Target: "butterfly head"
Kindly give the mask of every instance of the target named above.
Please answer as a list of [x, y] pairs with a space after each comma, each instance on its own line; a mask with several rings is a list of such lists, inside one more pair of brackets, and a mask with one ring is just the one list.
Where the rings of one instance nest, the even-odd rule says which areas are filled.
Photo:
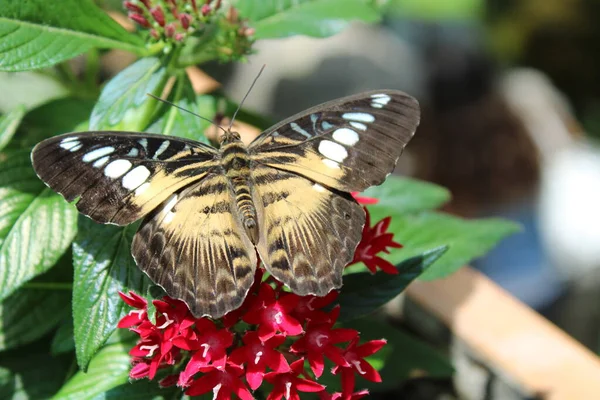
[[232, 129], [227, 129], [229, 130], [224, 131], [223, 135], [220, 136], [219, 140], [220, 146], [223, 146], [230, 143], [241, 141], [241, 138], [239, 133], [231, 130]]

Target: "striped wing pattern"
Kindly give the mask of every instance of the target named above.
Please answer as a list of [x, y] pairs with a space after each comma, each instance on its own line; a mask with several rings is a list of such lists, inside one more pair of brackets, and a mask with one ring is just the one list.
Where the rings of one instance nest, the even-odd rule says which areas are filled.
[[250, 146], [250, 152], [254, 160], [259, 163], [298, 174], [329, 187], [348, 192], [353, 191], [361, 191], [371, 186], [381, 184], [394, 168], [404, 148], [413, 135], [419, 122], [419, 107], [415, 99], [402, 92], [393, 90], [378, 90], [347, 97], [317, 106], [285, 120], [274, 126], [258, 137]]
[[289, 172], [263, 166], [254, 171], [254, 195], [257, 206], [260, 237], [257, 247], [260, 257], [266, 268], [270, 273], [299, 295], [315, 294], [324, 297], [330, 290], [342, 286], [342, 273], [345, 266], [352, 260], [355, 249], [360, 240], [365, 219], [364, 211], [349, 194], [328, 189], [319, 184]]
[[184, 300], [195, 316], [209, 315], [218, 318], [241, 305], [253, 281], [257, 263], [256, 250], [242, 228], [240, 216], [235, 205], [234, 195], [224, 175], [211, 173], [200, 181], [171, 196], [164, 203], [145, 218], [134, 238], [132, 252], [137, 263], [153, 281], [163, 287], [170, 296]]
[[45, 140], [36, 146], [32, 152], [32, 163], [37, 174], [48, 186], [65, 197], [68, 202], [78, 199], [76, 206], [80, 212], [97, 222], [125, 225], [136, 221], [157, 207], [174, 192], [193, 182], [201, 179], [216, 163], [217, 149], [194, 141], [160, 135], [138, 134], [123, 132], [95, 132], [61, 135]]

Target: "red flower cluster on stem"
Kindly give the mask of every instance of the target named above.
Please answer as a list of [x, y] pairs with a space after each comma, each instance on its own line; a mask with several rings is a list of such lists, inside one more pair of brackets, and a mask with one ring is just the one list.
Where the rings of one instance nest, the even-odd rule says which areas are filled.
[[[335, 290], [324, 297], [302, 296], [287, 292], [270, 276], [263, 280], [263, 270], [258, 268], [254, 284], [242, 306], [216, 321], [205, 318], [195, 318], [182, 301], [166, 297], [152, 302], [155, 308], [155, 323], [148, 318], [148, 302], [136, 293], [120, 294], [122, 299], [134, 309], [119, 322], [118, 328], [127, 328], [139, 335], [139, 341], [130, 352], [133, 366], [130, 373], [131, 379], [162, 377], [158, 384], [163, 387], [177, 385], [188, 395], [195, 396], [213, 391], [214, 399], [253, 399], [253, 392], [267, 382], [272, 385], [267, 400], [299, 399], [299, 392], [316, 392], [321, 399], [358, 399], [368, 394], [367, 390], [355, 391], [355, 379], [357, 375], [374, 382], [381, 382], [380, 374], [364, 359], [384, 347], [386, 340], [373, 340], [360, 344], [360, 333], [353, 329], [336, 327], [340, 306], [330, 307], [339, 294]], [[376, 252], [387, 251], [387, 247], [398, 247], [387, 230], [389, 217], [370, 227], [368, 211], [367, 222], [355, 261], [364, 261], [370, 269], [374, 264], [386, 272], [390, 269], [377, 258]], [[325, 358], [335, 365], [331, 373], [340, 377], [342, 392], [330, 393], [318, 381], [325, 371]], [[373, 199], [358, 198], [359, 202], [367, 201], [372, 204]]]

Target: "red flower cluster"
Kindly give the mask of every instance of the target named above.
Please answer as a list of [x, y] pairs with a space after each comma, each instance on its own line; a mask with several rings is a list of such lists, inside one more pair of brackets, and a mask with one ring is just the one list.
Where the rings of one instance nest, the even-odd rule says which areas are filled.
[[[259, 268], [254, 283], [243, 305], [217, 321], [194, 317], [183, 302], [166, 297], [152, 302], [156, 310], [154, 323], [149, 320], [147, 300], [134, 293], [120, 294], [123, 300], [134, 309], [119, 322], [118, 328], [127, 328], [141, 336], [138, 343], [130, 352], [133, 358], [130, 377], [134, 379], [146, 378], [154, 379], [160, 369], [165, 371], [159, 385], [163, 387], [177, 385], [189, 395], [196, 396], [212, 391], [216, 400], [234, 398], [253, 399], [252, 392], [262, 386], [265, 381], [271, 386], [267, 400], [300, 399], [298, 392], [315, 392], [323, 399], [358, 399], [369, 394], [366, 390], [355, 392], [355, 375], [374, 382], [381, 382], [380, 374], [364, 359], [383, 347], [385, 340], [373, 340], [359, 345], [359, 332], [353, 329], [335, 327], [340, 310], [339, 306], [331, 307], [338, 294], [335, 290], [324, 297], [300, 296], [288, 292], [272, 277], [263, 278], [263, 270]], [[359, 248], [361, 252], [354, 261], [364, 261], [373, 272], [377, 265], [387, 272], [387, 262], [376, 256], [376, 252], [399, 246], [386, 231], [389, 224], [389, 217], [370, 228], [367, 211], [367, 223]], [[343, 392], [331, 393], [318, 381], [325, 371], [325, 358], [335, 365], [331, 373], [340, 377]], [[358, 198], [361, 203], [366, 199]]]
[[[222, 0], [207, 0], [203, 1], [191, 0], [129, 0], [123, 2], [123, 6], [128, 12], [128, 17], [143, 28], [150, 29], [150, 36], [156, 40], [181, 42], [189, 35], [198, 29], [202, 29], [222, 6]], [[240, 18], [235, 8], [231, 6], [228, 10], [226, 16], [226, 22], [237, 26], [237, 34], [242, 37], [251, 37], [254, 33], [254, 29], [247, 27]]]

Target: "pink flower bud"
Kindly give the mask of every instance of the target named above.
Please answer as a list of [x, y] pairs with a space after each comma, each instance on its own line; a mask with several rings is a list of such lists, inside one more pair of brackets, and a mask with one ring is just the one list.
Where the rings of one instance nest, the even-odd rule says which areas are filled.
[[158, 32], [154, 29], [153, 28], [150, 32], [150, 34], [153, 38], [157, 40], [160, 39], [160, 36]]
[[143, 27], [148, 28], [151, 26], [147, 19], [142, 15], [137, 13], [130, 12], [128, 15], [129, 18]]
[[146, 7], [147, 8], [149, 9], [151, 6], [151, 1], [149, 0], [140, 0]]
[[204, 4], [201, 8], [201, 12], [203, 16], [207, 16], [211, 11], [211, 8], [209, 4]]
[[154, 19], [161, 27], [165, 25], [165, 17], [162, 9], [160, 6], [156, 6], [152, 8], [151, 7], [150, 12], [151, 14]]
[[179, 15], [179, 20], [183, 28], [187, 30], [189, 27], [192, 20], [192, 18], [189, 14], [183, 13]]
[[126, 9], [132, 12], [138, 13], [139, 14], [143, 14], [143, 9], [136, 5], [135, 5], [129, 1], [125, 1], [123, 4]]
[[180, 42], [184, 39], [184, 35], [181, 33], [177, 33], [174, 37], [175, 40], [179, 42]]
[[165, 35], [170, 38], [171, 36], [172, 38], [175, 33], [175, 27], [173, 23], [172, 23], [165, 25]]

